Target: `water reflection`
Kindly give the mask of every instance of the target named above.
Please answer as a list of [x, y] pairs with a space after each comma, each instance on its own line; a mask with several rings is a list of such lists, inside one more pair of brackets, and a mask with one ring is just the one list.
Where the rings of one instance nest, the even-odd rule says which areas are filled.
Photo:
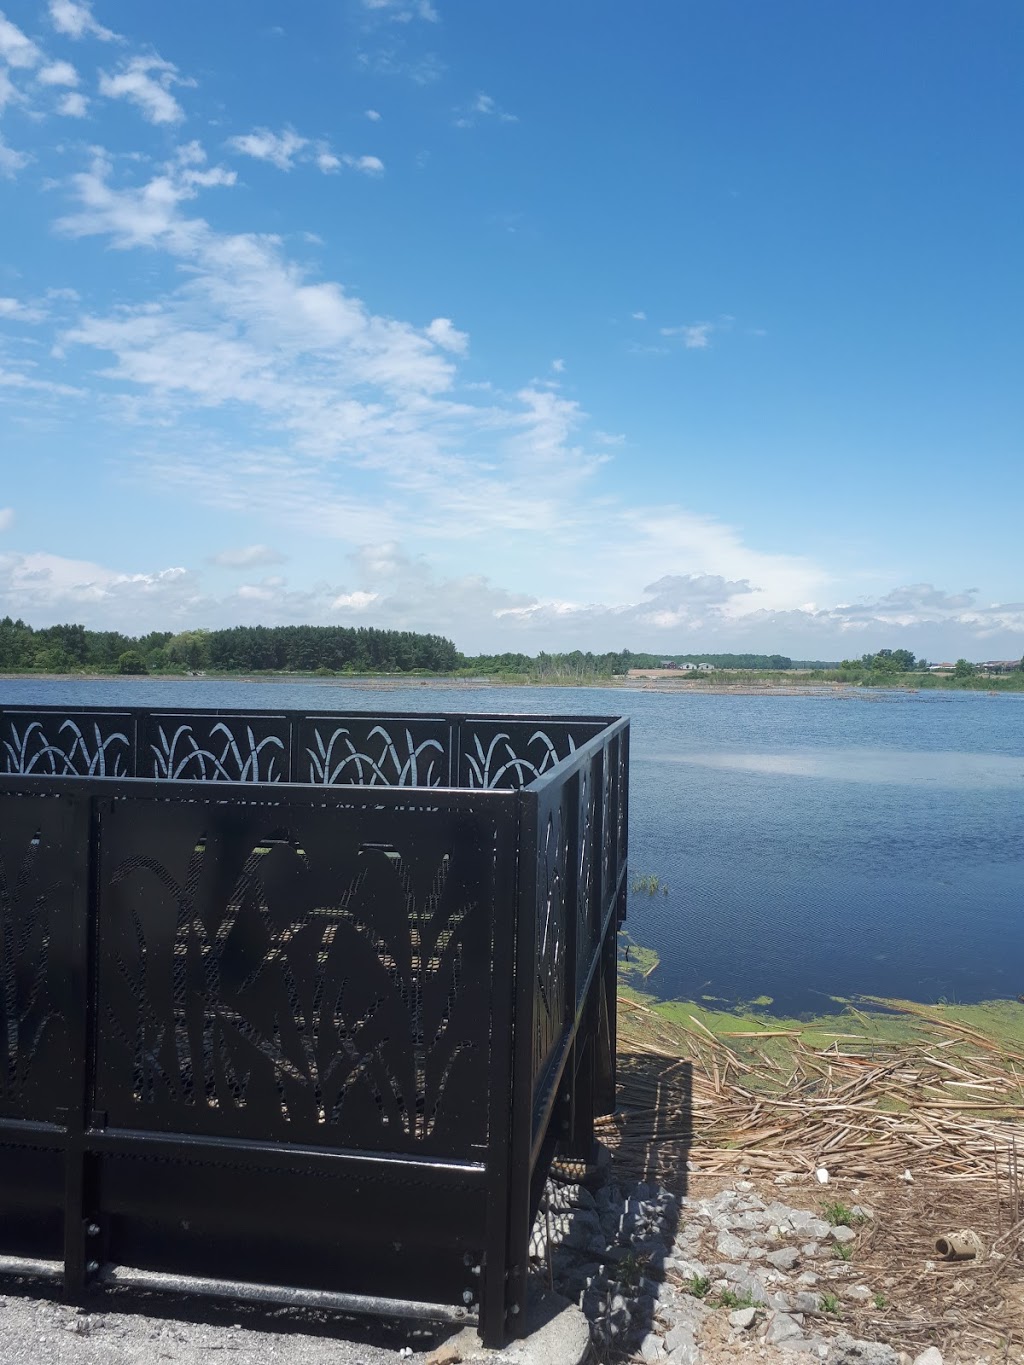
[[710, 752], [664, 755], [658, 761], [677, 763], [756, 774], [767, 774], [845, 782], [910, 786], [931, 783], [959, 789], [1016, 786], [1024, 785], [1024, 757], [950, 751], [928, 752], [854, 748], [834, 748], [826, 751], [756, 752]]

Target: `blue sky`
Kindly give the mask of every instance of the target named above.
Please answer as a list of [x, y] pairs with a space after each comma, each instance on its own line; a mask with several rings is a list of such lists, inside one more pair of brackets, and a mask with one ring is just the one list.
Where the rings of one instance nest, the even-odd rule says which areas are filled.
[[122, 0], [0, 0], [0, 613], [129, 630], [304, 620], [443, 631], [465, 649], [767, 650], [828, 659], [897, 643], [933, 657], [1008, 658], [1024, 654], [1022, 352], [1024, 201], [1020, 173], [1024, 15], [1017, 3], [735, 1], [306, 0], [300, 5], [238, 0], [139, 6]]

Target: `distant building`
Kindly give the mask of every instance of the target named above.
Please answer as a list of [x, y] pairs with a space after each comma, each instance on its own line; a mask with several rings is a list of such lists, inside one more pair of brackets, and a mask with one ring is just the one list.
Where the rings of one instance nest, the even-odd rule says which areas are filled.
[[1004, 660], [1000, 661], [987, 661], [977, 665], [984, 673], [1008, 673], [1016, 671], [1020, 668], [1020, 660]]
[[928, 671], [932, 673], [954, 672], [955, 664], [950, 662], [940, 663], [930, 665]]

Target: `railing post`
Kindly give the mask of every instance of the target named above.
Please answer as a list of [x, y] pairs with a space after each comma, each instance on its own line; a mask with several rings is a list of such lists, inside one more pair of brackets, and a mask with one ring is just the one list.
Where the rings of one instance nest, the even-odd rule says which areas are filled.
[[537, 942], [539, 827], [539, 801], [533, 793], [520, 792], [516, 798], [519, 809], [518, 863], [520, 870], [516, 911], [515, 957], [515, 1002], [511, 1085], [509, 1173], [504, 1334], [519, 1337], [525, 1333], [526, 1286], [531, 1225], [532, 1144], [534, 1112], [533, 1056], [537, 967]]
[[99, 1230], [93, 1216], [95, 1208], [95, 1161], [85, 1149], [85, 1132], [91, 1121], [93, 1001], [93, 945], [95, 938], [96, 885], [98, 860], [98, 830], [97, 801], [88, 792], [68, 794], [69, 813], [65, 829], [67, 855], [75, 861], [71, 916], [67, 928], [67, 1012], [69, 1044], [69, 1104], [65, 1113], [64, 1290], [69, 1297], [79, 1297], [97, 1267]]
[[489, 1069], [490, 1105], [488, 1128], [488, 1156], [489, 1176], [486, 1239], [480, 1286], [480, 1335], [486, 1346], [501, 1347], [507, 1339], [507, 1293], [510, 1241], [510, 1212], [509, 1191], [514, 1152], [512, 1115], [517, 996], [516, 952], [519, 886], [523, 874], [517, 863], [521, 833], [521, 805], [512, 795], [503, 805], [496, 833], [493, 918], [492, 1009]]

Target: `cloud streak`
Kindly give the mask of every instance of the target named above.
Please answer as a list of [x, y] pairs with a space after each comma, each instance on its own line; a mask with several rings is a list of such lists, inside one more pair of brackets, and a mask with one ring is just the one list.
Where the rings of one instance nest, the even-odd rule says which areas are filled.
[[171, 92], [173, 86], [193, 83], [180, 75], [176, 66], [155, 56], [137, 56], [126, 59], [114, 75], [101, 71], [98, 86], [101, 95], [110, 99], [125, 100], [137, 107], [145, 120], [155, 125], [175, 124], [184, 121], [185, 111]]

